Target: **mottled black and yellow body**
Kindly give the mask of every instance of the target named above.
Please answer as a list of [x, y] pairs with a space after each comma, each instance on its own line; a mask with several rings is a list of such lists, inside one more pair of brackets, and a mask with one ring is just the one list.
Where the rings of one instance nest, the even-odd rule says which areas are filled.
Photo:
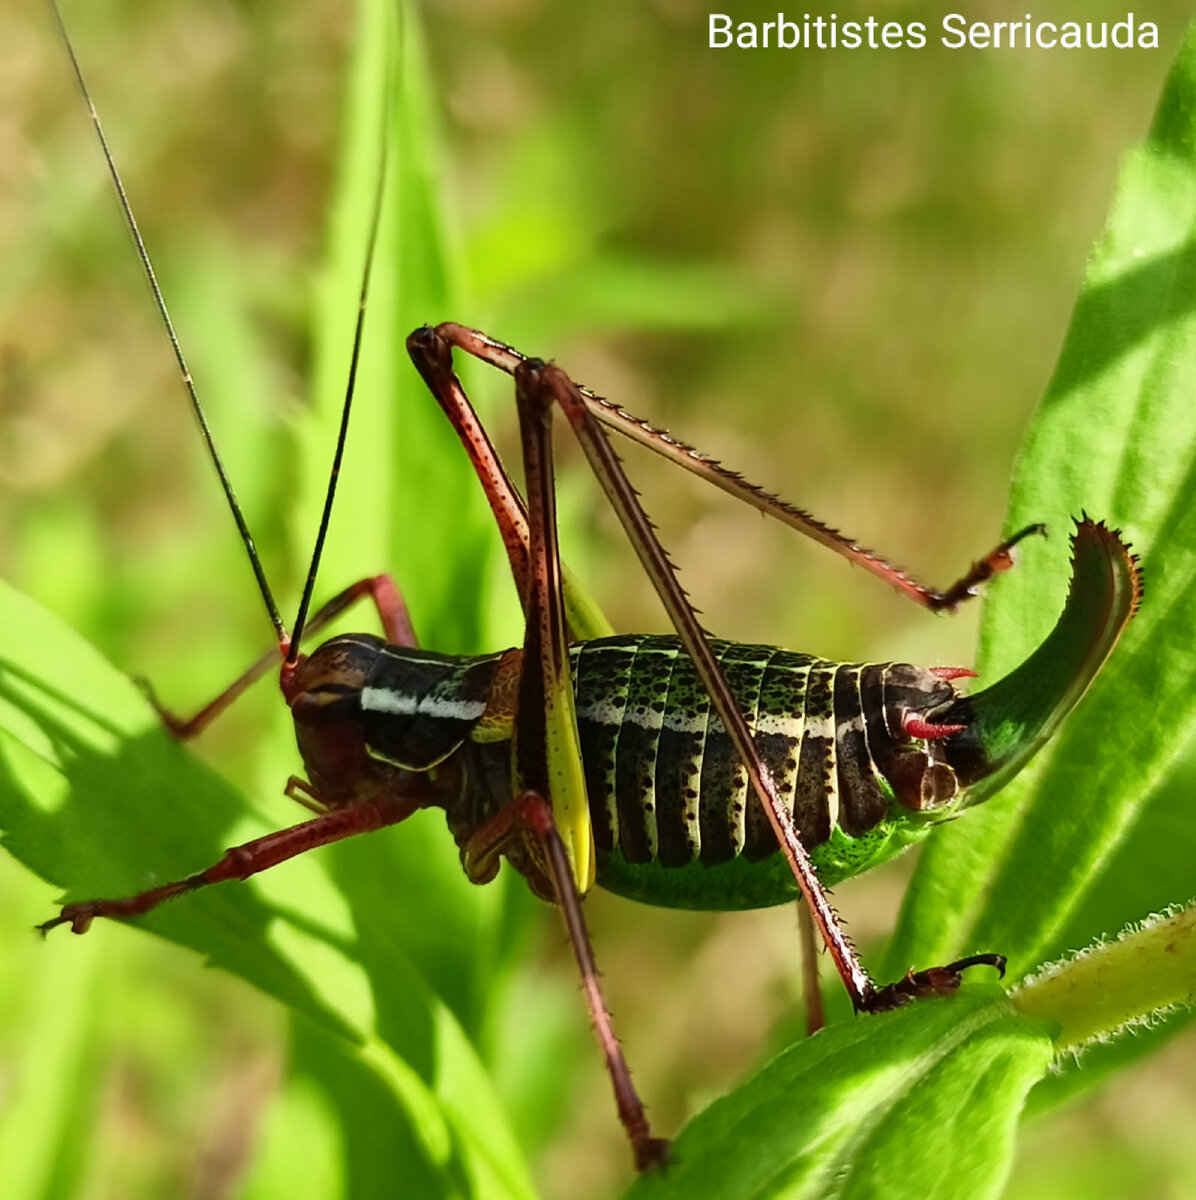
[[[679, 639], [669, 636], [626, 636], [584, 643], [571, 648], [577, 711], [601, 885], [622, 895], [659, 905], [723, 909], [761, 907], [793, 899], [798, 890], [769, 821]], [[772, 647], [713, 641], [713, 647], [764, 764], [826, 883], [853, 874], [920, 836], [929, 823], [915, 815], [947, 806], [959, 790], [940, 743], [911, 739], [901, 728], [906, 713], [930, 720], [958, 700], [954, 687], [924, 669], [902, 664], [841, 664]]]
[[[661, 906], [713, 909], [759, 908], [793, 899], [798, 889], [774, 833], [684, 648], [677, 637], [628, 635], [575, 644], [570, 652], [579, 735], [601, 887]], [[909, 716], [933, 723], [961, 699], [953, 686], [929, 670], [904, 664], [841, 664], [772, 647], [714, 641], [713, 646], [760, 753], [824, 881], [829, 884], [865, 869], [919, 838], [962, 792], [947, 753], [947, 741], [911, 737], [904, 729]], [[315, 722], [306, 731], [299, 713], [300, 743], [314, 779], [322, 779], [319, 742], [335, 727], [337, 752], [344, 756], [343, 730], [352, 728], [381, 790], [396, 773], [423, 773], [437, 781], [437, 799], [460, 846], [511, 800], [509, 711], [497, 695], [518, 667], [518, 651], [464, 658], [393, 646], [364, 634], [334, 639], [311, 656], [310, 671], [325, 658], [334, 666], [326, 690], [317, 684], [308, 691]], [[529, 870], [516, 854], [516, 869]]]

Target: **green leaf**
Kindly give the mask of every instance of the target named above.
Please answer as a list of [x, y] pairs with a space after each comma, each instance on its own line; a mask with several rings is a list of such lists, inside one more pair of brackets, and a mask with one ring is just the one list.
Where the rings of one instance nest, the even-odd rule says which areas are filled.
[[[1196, 474], [1196, 316], [1191, 299], [1196, 290], [1196, 35], [1190, 31], [1168, 82], [1147, 143], [1127, 156], [1107, 229], [1094, 251], [1058, 368], [1030, 427], [1016, 467], [1008, 527], [1043, 519], [1055, 535], [1050, 545], [1027, 545], [1020, 568], [994, 586], [984, 614], [980, 668], [984, 679], [1008, 673], [1045, 635], [1061, 606], [1066, 585], [1066, 533], [1072, 515], [1084, 511], [1124, 530], [1144, 564], [1145, 601], [1100, 679], [1040, 758], [1002, 795], [935, 837], [920, 862], [887, 963], [890, 969], [949, 959], [969, 949], [1007, 953], [1015, 979], [1050, 957], [1113, 930], [1077, 927], [1072, 919], [1091, 895], [1116, 893], [1125, 870], [1150, 871], [1146, 857], [1133, 866], [1117, 858], [1146, 804], [1196, 729], [1196, 510], [1191, 503]], [[1196, 893], [1196, 868], [1189, 859], [1173, 902]], [[1119, 925], [1147, 914], [1133, 909], [1121, 912]]]
[[[1073, 916], [1059, 943], [1067, 947], [1085, 946], [1099, 932], [1111, 936], [1124, 926], [1127, 914], [1151, 914], [1161, 912], [1191, 892], [1191, 864], [1196, 855], [1196, 824], [1191, 819], [1191, 799], [1196, 781], [1196, 764], [1189, 753], [1165, 782], [1146, 801], [1140, 817], [1104, 871], [1105, 878], [1116, 881], [1116, 886], [1092, 892]], [[1100, 1085], [1107, 1076], [1162, 1049], [1165, 1042], [1188, 1026], [1193, 1016], [1188, 1008], [1153, 1020], [1148, 1027], [1136, 1027], [1131, 1036], [1112, 1039], [1088, 1046], [1080, 1056], [1065, 1055], [1050, 1076], [1035, 1089], [1031, 1102], [1036, 1112], [1054, 1107]]]
[[[424, 1195], [523, 1197], [533, 1194], [526, 1168], [473, 1045], [503, 994], [494, 979], [516, 942], [527, 898], [505, 885], [483, 891], [463, 886], [455, 847], [434, 813], [400, 832], [293, 861], [246, 886], [213, 888], [148, 915], [139, 925], [190, 949], [280, 1001], [293, 1016], [303, 1094], [323, 1093], [317, 1108], [337, 1113], [343, 1149], [357, 1152], [367, 1127], [394, 1135], [373, 1158], [360, 1155], [336, 1183], [355, 1196], [390, 1178], [424, 1179]], [[288, 485], [273, 493], [253, 456], [239, 465], [251, 474], [246, 503], [275, 510], [251, 522], [256, 533], [285, 518], [298, 531], [291, 561], [306, 564], [333, 443], [326, 431], [342, 397], [384, 117], [396, 144], [388, 187], [397, 198], [380, 248], [354, 432], [325, 577], [336, 591], [367, 568], [413, 562], [412, 607], [443, 614], [423, 628], [446, 649], [476, 644], [491, 619], [488, 592], [462, 570], [485, 571], [492, 521], [444, 422], [406, 364], [393, 329], [450, 314], [453, 268], [441, 235], [426, 73], [415, 19], [381, 0], [363, 0], [342, 148], [344, 157], [322, 302], [312, 327], [317, 363], [316, 400], [300, 430]], [[70, 899], [128, 895], [216, 862], [226, 848], [300, 818], [298, 809], [263, 820], [248, 799], [171, 738], [132, 683], [59, 622], [5, 587], [0, 592], [0, 825], [7, 850], [41, 876], [68, 886]], [[59, 1150], [76, 1124], [77, 1106], [63, 1102], [20, 1148], [31, 1186], [46, 1163], [71, 1163]], [[274, 735], [258, 739], [262, 795], [276, 795], [296, 757], [286, 707], [275, 702]], [[227, 268], [213, 252], [190, 295], [198, 313]], [[400, 427], [394, 418], [394, 382], [402, 369], [416, 418]], [[250, 360], [235, 324], [214, 323], [232, 363]], [[80, 949], [61, 930], [40, 952], [52, 960]], [[73, 1156], [85, 1159], [94, 1130], [86, 1127]], [[47, 1099], [25, 1088], [21, 1095], [45, 1113]], [[116, 934], [111, 927], [90, 933], [88, 947]], [[216, 395], [237, 383], [215, 372]], [[439, 548], [454, 538], [462, 554], [443, 555]], [[449, 498], [445, 507], [426, 505], [429, 493]], [[240, 424], [239, 437], [253, 444], [252, 426]], [[398, 44], [403, 62], [387, 69]], [[445, 602], [454, 589], [468, 601]]]
[[986, 1197], [998, 1195], [1011, 1161], [1016, 1123], [1027, 1092], [1046, 1070], [1053, 1055], [1052, 1026], [1017, 1015], [999, 987], [971, 986], [949, 1000], [916, 1004], [896, 1012], [838, 1025], [790, 1047], [739, 1089], [713, 1104], [689, 1124], [674, 1144], [673, 1162], [665, 1170], [640, 1180], [627, 1192], [628, 1200], [686, 1197], [695, 1200], [812, 1200], [831, 1196], [846, 1200], [888, 1197]]
[[[998, 679], [1020, 663], [1048, 633], [1063, 604], [1067, 583], [1067, 531], [1083, 510], [1124, 530], [1145, 562], [1146, 600], [1102, 676], [1047, 750], [1005, 793], [932, 837], [913, 880], [884, 972], [886, 978], [974, 951], [1008, 953], [1015, 979], [1060, 951], [1064, 935], [1081, 947], [1108, 930], [1075, 923], [1090, 897], [1118, 897], [1118, 878], [1109, 867], [1143, 874], [1159, 844], [1143, 844], [1136, 864], [1119, 857], [1137, 818], [1196, 726], [1196, 512], [1190, 501], [1196, 482], [1196, 321], [1189, 297], [1196, 295], [1196, 35], [1191, 33], [1169, 81], [1149, 140], [1127, 160], [1108, 228], [1093, 257], [1059, 367], [1030, 429], [1016, 469], [1008, 530], [1045, 520], [1055, 537], [1025, 546], [1019, 569], [995, 583], [984, 610], [981, 677]], [[677, 1167], [632, 1189], [631, 1196], [998, 1195], [1007, 1172], [1014, 1126], [1027, 1093], [1053, 1058], [1055, 1024], [1024, 1024], [997, 998], [977, 1040], [969, 1023], [987, 990], [972, 986], [951, 1004], [922, 1003], [900, 1014], [841, 1023], [785, 1052], [761, 1074], [693, 1120], [677, 1141]], [[1172, 902], [1196, 893], [1196, 859], [1183, 854], [1171, 863]], [[920, 1066], [895, 1105], [884, 1079], [905, 1054]], [[1120, 925], [1146, 915], [1127, 892], [1120, 900]], [[1043, 1007], [1062, 1023], [1080, 1019], [1065, 1000], [1056, 1005]]]
[[[170, 737], [135, 687], [68, 629], [5, 585], [0, 585], [0, 620], [7, 635], [0, 656], [0, 821], [7, 850], [47, 878], [69, 880], [71, 898], [130, 894], [168, 877], [188, 875], [198, 861], [216, 861], [223, 845], [245, 839], [248, 801]], [[391, 1106], [415, 1132], [411, 1140], [427, 1170], [455, 1171], [478, 1186], [461, 1194], [528, 1196], [532, 1190], [485, 1076], [455, 1018], [405, 960], [403, 949], [376, 920], [357, 931], [319, 861], [305, 858], [247, 885], [207, 890], [141, 918], [140, 925], [193, 950], [273, 996], [342, 1044], [334, 1057], [352, 1073], [368, 1072]], [[40, 672], [49, 667], [51, 678], [72, 678], [76, 691], [69, 697], [43, 681]], [[61, 955], [75, 949], [61, 933], [44, 953]], [[164, 806], [177, 818], [169, 823], [158, 819]], [[331, 1085], [327, 1069], [318, 1076]]]
[[1192, 1005], [1196, 1000], [1196, 907], [1162, 918], [1153, 918], [1112, 942], [1097, 945], [1039, 972], [1016, 993], [1014, 1003], [1023, 1014], [1053, 1021], [1059, 1028], [1055, 1040], [1058, 1051], [1075, 1049], [1149, 1021], [1178, 1005]]

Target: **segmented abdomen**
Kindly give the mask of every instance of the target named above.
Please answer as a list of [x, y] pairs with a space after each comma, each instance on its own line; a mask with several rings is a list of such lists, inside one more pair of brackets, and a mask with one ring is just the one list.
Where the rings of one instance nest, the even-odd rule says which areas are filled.
[[[757, 861], [778, 852], [775, 835], [685, 650], [675, 636], [625, 636], [587, 642], [571, 648], [585, 776], [598, 851], [618, 850], [627, 862], [682, 866], [697, 859], [712, 865], [740, 856]], [[854, 837], [873, 828], [898, 804], [914, 810], [942, 803], [955, 788], [932, 744], [914, 741], [901, 731], [904, 712], [929, 713], [954, 699], [954, 689], [925, 670], [901, 664], [840, 664], [771, 647], [713, 641], [713, 647], [766, 766], [808, 849], [825, 842], [835, 826]]]

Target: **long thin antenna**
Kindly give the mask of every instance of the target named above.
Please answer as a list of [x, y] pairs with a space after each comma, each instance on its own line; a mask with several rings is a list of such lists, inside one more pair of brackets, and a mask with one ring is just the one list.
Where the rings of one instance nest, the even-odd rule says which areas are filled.
[[380, 131], [379, 166], [358, 301], [358, 308], [350, 364], [337, 439], [322, 512], [310, 566], [296, 618], [291, 641], [285, 661], [285, 665], [293, 665], [298, 659], [299, 647], [311, 603], [320, 562], [327, 535], [345, 448], [360, 359], [368, 293], [379, 233], [388, 168], [390, 139], [392, 82], [391, 58], [388, 54], [384, 84], [384, 100]]
[[172, 320], [133, 211], [57, 1], [47, 0], [70, 59], [77, 82], [99, 142], [126, 222], [170, 344], [210, 459], [213, 464], [248, 557], [269, 617], [281, 645], [288, 644], [290, 639], [275, 602], [253, 540], [210, 429]]

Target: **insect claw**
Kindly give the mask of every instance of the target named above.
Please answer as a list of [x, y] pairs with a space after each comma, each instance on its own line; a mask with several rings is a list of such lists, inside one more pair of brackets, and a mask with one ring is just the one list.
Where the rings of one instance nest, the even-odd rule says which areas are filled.
[[945, 966], [916, 971], [911, 968], [902, 979], [874, 992], [865, 1006], [867, 1012], [888, 1011], [905, 1005], [914, 1000], [934, 995], [947, 996], [954, 994], [962, 984], [962, 971], [975, 966], [990, 966], [997, 970], [1000, 977], [1004, 977], [1007, 959], [1000, 954], [984, 953], [961, 958]]
[[642, 1173], [667, 1168], [671, 1161], [669, 1140], [660, 1138], [648, 1138], [636, 1143], [634, 1150], [636, 1170]]
[[998, 977], [1003, 979], [1006, 973], [1007, 961], [1005, 956], [993, 953], [983, 953], [965, 957], [955, 961], [940, 970], [956, 974], [975, 966], [992, 966], [998, 973]]
[[1011, 569], [1015, 562], [1013, 550], [1023, 540], [1031, 536], [1047, 537], [1047, 526], [1043, 523], [1034, 523], [1021, 529], [1004, 542], [984, 560], [983, 564], [989, 568], [989, 573], [998, 573]]
[[94, 917], [93, 906], [89, 904], [65, 905], [58, 916], [36, 926], [36, 930], [44, 939], [52, 929], [63, 924], [70, 924], [72, 932], [76, 934], [84, 934], [90, 926]]
[[162, 723], [170, 733], [179, 736], [186, 723], [161, 702], [151, 681], [143, 676], [133, 676], [132, 682], [155, 711]]

